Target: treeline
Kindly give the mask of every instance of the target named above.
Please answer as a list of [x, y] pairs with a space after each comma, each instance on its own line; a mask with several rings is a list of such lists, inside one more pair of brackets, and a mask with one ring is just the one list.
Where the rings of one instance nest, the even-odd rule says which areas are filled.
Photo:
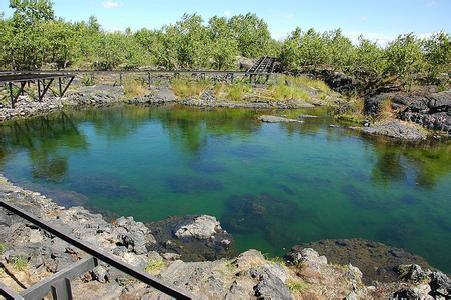
[[280, 57], [283, 65], [286, 70], [329, 68], [353, 75], [364, 83], [378, 85], [384, 81], [391, 82], [395, 81], [408, 89], [415, 84], [426, 84], [449, 85], [449, 77], [451, 58], [450, 37], [448, 33], [440, 32], [426, 38], [418, 38], [412, 33], [401, 35], [384, 48], [380, 47], [377, 43], [360, 36], [357, 45], [353, 44], [350, 39], [344, 36], [340, 30], [331, 31], [320, 33], [311, 28], [305, 32], [298, 28], [283, 42]]
[[15, 11], [10, 19], [0, 18], [0, 40], [1, 46], [0, 61], [2, 68], [23, 69], [37, 69], [47, 64], [53, 65], [57, 68], [85, 67], [103, 70], [118, 68], [134, 68], [140, 66], [161, 66], [169, 69], [186, 68], [206, 68], [225, 69], [234, 68], [237, 56], [254, 58], [263, 55], [277, 55], [280, 48], [280, 44], [271, 38], [267, 24], [254, 14], [239, 15], [228, 19], [224, 17], [212, 17], [206, 25], [199, 15], [185, 15], [175, 24], [165, 26], [158, 30], [143, 29], [133, 32], [129, 29], [124, 32], [107, 32], [103, 30], [95, 17], [91, 17], [88, 22], [69, 22], [56, 18], [50, 0], [10, 0], [10, 7]]
[[384, 48], [361, 36], [356, 46], [338, 30], [321, 33], [311, 29], [303, 31], [297, 27], [282, 43], [272, 39], [266, 23], [254, 14], [238, 15], [230, 18], [220, 17], [213, 17], [206, 22], [198, 15], [184, 15], [180, 21], [157, 30], [142, 29], [134, 32], [128, 29], [123, 32], [108, 32], [102, 29], [96, 18], [92, 17], [86, 22], [67, 22], [55, 16], [51, 0], [11, 0], [9, 6], [15, 11], [10, 19], [0, 15], [0, 68], [6, 69], [27, 70], [52, 67], [60, 69], [67, 68], [87, 68], [99, 70], [106, 70], [118, 68], [130, 69], [142, 66], [162, 67], [168, 69], [202, 69], [209, 68], [221, 70], [237, 68], [237, 57], [256, 58], [263, 55], [280, 57], [283, 68], [290, 71], [308, 68], [316, 69], [326, 67], [353, 75], [365, 83], [394, 80], [407, 88], [416, 83], [449, 84], [449, 77], [451, 57], [450, 35], [444, 32], [422, 39], [410, 34], [400, 36]]

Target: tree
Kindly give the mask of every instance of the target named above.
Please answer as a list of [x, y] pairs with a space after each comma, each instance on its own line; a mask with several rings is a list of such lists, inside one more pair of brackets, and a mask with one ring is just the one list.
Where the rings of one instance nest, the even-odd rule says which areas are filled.
[[227, 23], [227, 19], [223, 17], [214, 17], [209, 20], [209, 25], [210, 37], [212, 45], [211, 50], [211, 54], [213, 62], [213, 67], [219, 70], [227, 69], [232, 68], [236, 60], [236, 56], [239, 54], [237, 41], [233, 37], [232, 32], [229, 27]]
[[243, 57], [255, 58], [266, 54], [266, 50], [271, 38], [267, 24], [264, 20], [259, 18], [254, 14], [249, 13], [244, 15], [233, 16], [229, 21], [229, 25], [233, 33], [234, 38], [237, 40], [239, 49]]
[[175, 28], [178, 41], [178, 63], [183, 68], [200, 68], [207, 67], [209, 63], [210, 40], [208, 34], [208, 29], [203, 24], [202, 18], [196, 14], [188, 15], [190, 14], [185, 14], [180, 21], [177, 22]]
[[440, 83], [441, 73], [445, 73], [448, 72], [451, 64], [451, 50], [450, 35], [444, 32], [440, 32], [435, 34], [429, 38], [422, 41], [422, 46], [425, 53], [427, 78], [427, 81], [433, 83]]
[[395, 76], [399, 81], [403, 87], [409, 91], [417, 78], [420, 77], [424, 67], [424, 58], [420, 42], [411, 32], [410, 34], [401, 35], [394, 41], [390, 43], [385, 52], [385, 54], [387, 61], [387, 70], [388, 74]]
[[14, 26], [19, 29], [24, 26], [32, 26], [42, 21], [47, 21], [54, 20], [55, 18], [53, 7], [53, 3], [49, 0], [10, 0], [10, 8], [14, 9], [13, 20]]
[[360, 36], [358, 45], [355, 49], [352, 55], [352, 62], [350, 68], [350, 72], [358, 78], [365, 82], [373, 82], [381, 80], [387, 66], [385, 56], [384, 50], [380, 47], [376, 43], [364, 38], [363, 36]]

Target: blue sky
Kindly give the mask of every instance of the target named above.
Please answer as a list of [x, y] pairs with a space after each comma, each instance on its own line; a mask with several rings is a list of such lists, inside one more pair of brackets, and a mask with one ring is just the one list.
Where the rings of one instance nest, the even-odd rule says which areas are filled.
[[[198, 13], [206, 19], [214, 15], [223, 16], [229, 16], [241, 13], [252, 12], [265, 19], [273, 36], [278, 39], [283, 38], [297, 26], [306, 29], [312, 27], [321, 31], [342, 28], [345, 34], [354, 40], [361, 34], [382, 44], [402, 33], [413, 32], [420, 35], [426, 35], [442, 30], [451, 32], [451, 0], [343, 0], [339, 1], [325, 0], [280, 0], [276, 1], [258, 0], [114, 0], [54, 0], [56, 15], [69, 20], [86, 20], [92, 15], [96, 15], [105, 30], [122, 30], [128, 27], [138, 29], [143, 27], [152, 28], [158, 28], [165, 24], [176, 22], [184, 13]], [[8, 7], [9, 0], [0, 0], [0, 8], [8, 17], [11, 13]]]

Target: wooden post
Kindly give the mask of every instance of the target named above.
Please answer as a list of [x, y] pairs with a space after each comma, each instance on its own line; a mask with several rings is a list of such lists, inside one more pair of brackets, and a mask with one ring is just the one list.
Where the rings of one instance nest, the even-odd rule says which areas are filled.
[[10, 92], [11, 102], [12, 108], [15, 108], [15, 98], [13, 92], [13, 86], [12, 82], [9, 82], [9, 86]]
[[61, 98], [62, 96], [62, 81], [61, 77], [58, 78], [59, 88], [59, 94]]
[[38, 90], [38, 98], [40, 102], [41, 100], [41, 84], [39, 79], [37, 80]]

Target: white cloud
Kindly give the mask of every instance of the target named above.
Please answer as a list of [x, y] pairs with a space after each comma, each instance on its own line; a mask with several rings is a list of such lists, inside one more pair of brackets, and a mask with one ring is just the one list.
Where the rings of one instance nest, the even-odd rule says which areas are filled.
[[102, 1], [102, 6], [107, 9], [111, 9], [118, 8], [120, 5], [120, 3], [113, 1], [104, 1], [103, 3]]
[[232, 15], [232, 12], [230, 10], [226, 10], [225, 12], [224, 10], [224, 16], [228, 18]]

